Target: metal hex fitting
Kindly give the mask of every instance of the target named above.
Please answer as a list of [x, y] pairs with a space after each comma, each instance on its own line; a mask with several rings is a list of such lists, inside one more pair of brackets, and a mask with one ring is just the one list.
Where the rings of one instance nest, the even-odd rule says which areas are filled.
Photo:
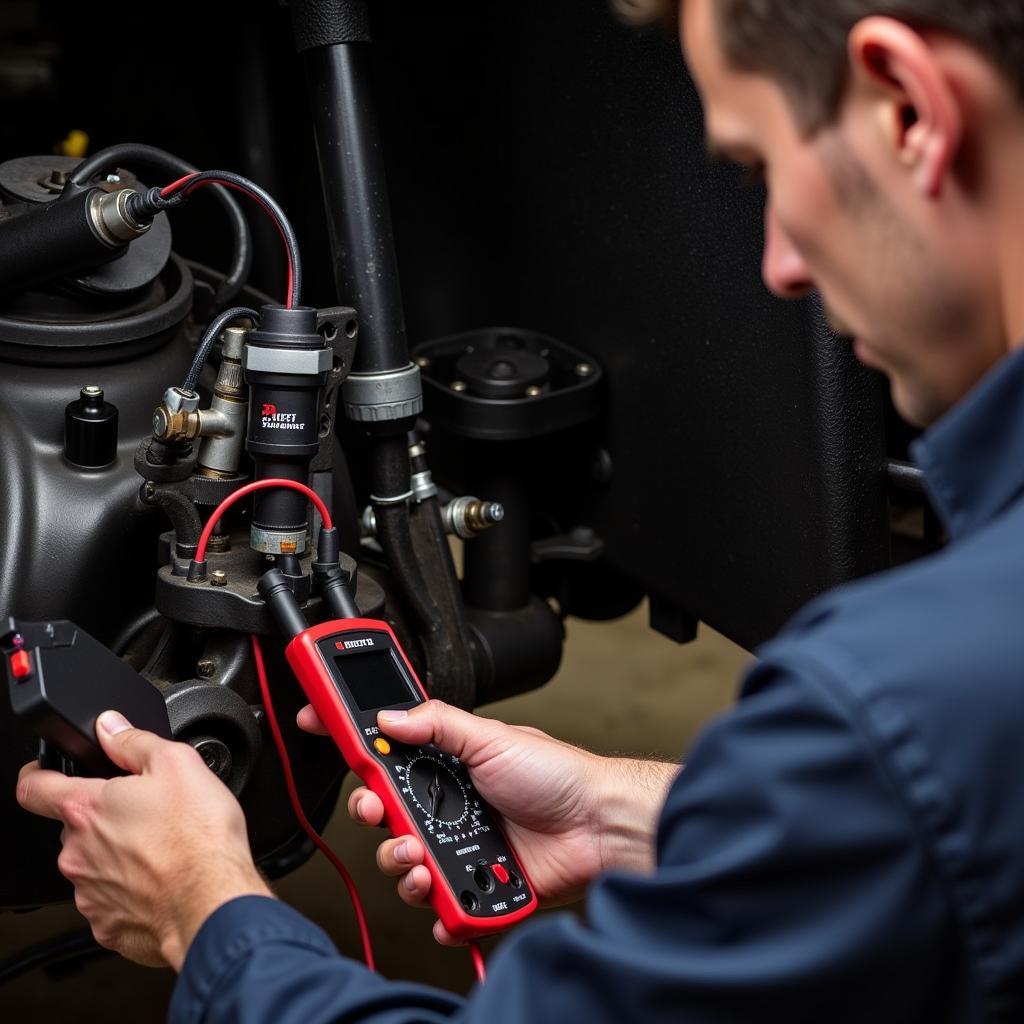
[[367, 374], [351, 373], [342, 385], [342, 394], [346, 416], [354, 422], [384, 422], [416, 416], [423, 410], [423, 400], [420, 367], [411, 361], [407, 366], [399, 370], [382, 373]]
[[313, 376], [330, 371], [333, 364], [333, 353], [329, 348], [315, 349], [283, 348], [277, 349], [247, 344], [244, 349], [244, 367], [247, 372], [258, 372], [272, 374], [305, 375]]
[[186, 391], [177, 387], [172, 387], [167, 389], [163, 397], [163, 404], [171, 413], [184, 412], [195, 412], [198, 408], [200, 399], [196, 392]]
[[119, 248], [146, 233], [152, 224], [139, 224], [128, 212], [127, 203], [129, 197], [137, 194], [133, 189], [122, 189], [111, 193], [97, 191], [89, 201], [89, 214], [92, 225], [96, 232], [107, 244]]

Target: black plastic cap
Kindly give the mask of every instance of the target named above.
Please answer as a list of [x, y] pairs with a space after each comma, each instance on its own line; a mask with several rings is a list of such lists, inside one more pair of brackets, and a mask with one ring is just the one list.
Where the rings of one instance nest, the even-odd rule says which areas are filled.
[[318, 318], [317, 308], [305, 306], [290, 308], [268, 304], [261, 307], [259, 325], [249, 332], [248, 343], [260, 346], [294, 346], [302, 348], [319, 348], [324, 346], [324, 340], [317, 330]]
[[340, 539], [337, 527], [326, 528], [321, 526], [317, 542], [317, 563], [336, 565], [340, 562]]
[[81, 390], [79, 399], [68, 404], [65, 409], [65, 428], [64, 455], [68, 461], [82, 468], [97, 469], [111, 465], [117, 457], [118, 425], [118, 410], [113, 404], [104, 401], [103, 389], [93, 386], [87, 386]]
[[196, 583], [205, 582], [207, 578], [207, 563], [204, 559], [202, 562], [191, 559], [186, 577], [187, 582], [192, 583]]

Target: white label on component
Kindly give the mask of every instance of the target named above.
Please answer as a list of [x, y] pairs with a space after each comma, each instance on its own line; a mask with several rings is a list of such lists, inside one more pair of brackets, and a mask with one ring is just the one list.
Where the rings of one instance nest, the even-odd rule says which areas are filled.
[[496, 904], [492, 905], [492, 911], [497, 912], [507, 910], [508, 908], [507, 902], [501, 902]]

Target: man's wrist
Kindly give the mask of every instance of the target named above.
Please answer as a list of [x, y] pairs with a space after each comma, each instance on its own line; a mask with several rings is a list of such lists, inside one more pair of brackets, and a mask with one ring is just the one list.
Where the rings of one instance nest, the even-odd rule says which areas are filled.
[[654, 843], [658, 820], [668, 792], [680, 769], [678, 764], [650, 760], [623, 758], [600, 758], [596, 791], [596, 833], [599, 837], [602, 870], [619, 869], [642, 871], [652, 871], [655, 862]]
[[161, 934], [160, 948], [162, 956], [175, 971], [180, 972], [190, 946], [205, 922], [219, 907], [239, 897], [253, 895], [274, 898], [273, 892], [253, 865], [227, 872], [203, 873], [190, 884], [186, 884], [171, 900], [170, 915]]

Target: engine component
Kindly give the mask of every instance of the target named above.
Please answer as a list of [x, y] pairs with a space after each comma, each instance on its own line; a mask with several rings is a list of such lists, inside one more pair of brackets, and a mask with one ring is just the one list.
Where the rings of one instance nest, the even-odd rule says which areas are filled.
[[[308, 482], [311, 462], [319, 449], [325, 385], [334, 362], [334, 353], [321, 331], [329, 328], [336, 336], [342, 331], [355, 335], [354, 310], [340, 307], [321, 312], [309, 307], [291, 309], [268, 305], [262, 308], [259, 328], [250, 331], [243, 355], [244, 378], [250, 389], [249, 418], [245, 446], [255, 462], [257, 480], [273, 477]], [[275, 490], [257, 493], [253, 515], [250, 544], [254, 551], [275, 555], [299, 555], [306, 550], [306, 498], [292, 491]]]
[[479, 535], [504, 520], [505, 516], [504, 506], [498, 502], [486, 502], [471, 496], [463, 496], [454, 499], [444, 506], [441, 512], [446, 531], [463, 539], [470, 539]]
[[137, 193], [125, 188], [111, 193], [97, 186], [65, 200], [24, 207], [0, 221], [0, 292], [11, 292], [70, 275], [107, 262], [122, 255], [127, 245], [147, 232], [153, 221], [137, 222], [128, 211], [128, 199]]
[[70, 462], [83, 469], [98, 469], [110, 465], [117, 456], [118, 426], [118, 410], [113, 404], [104, 401], [104, 391], [96, 385], [88, 385], [81, 390], [79, 399], [68, 404], [65, 410], [65, 427], [64, 456]]
[[203, 439], [200, 449], [197, 464], [201, 473], [210, 476], [231, 476], [237, 473], [244, 444], [247, 418], [247, 395], [243, 374], [242, 361], [244, 346], [248, 332], [238, 327], [227, 327], [222, 334], [222, 356], [214, 388], [210, 409], [200, 414], [200, 435]]

